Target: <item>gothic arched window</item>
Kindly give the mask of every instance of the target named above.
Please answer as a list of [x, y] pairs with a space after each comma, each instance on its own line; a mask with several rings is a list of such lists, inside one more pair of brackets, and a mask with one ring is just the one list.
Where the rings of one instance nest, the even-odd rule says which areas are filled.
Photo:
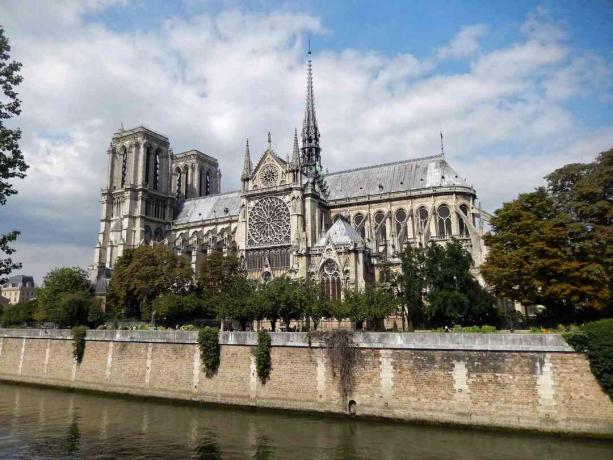
[[385, 242], [387, 237], [385, 219], [385, 215], [382, 211], [378, 211], [374, 216], [375, 228], [375, 234], [377, 243], [380, 244]]
[[154, 241], [158, 242], [158, 243], [163, 241], [164, 237], [163, 230], [159, 227], [155, 229], [154, 236]]
[[341, 296], [341, 279], [339, 269], [335, 261], [330, 259], [325, 261], [322, 267], [321, 272], [322, 287], [325, 296], [331, 300], [340, 300]]
[[149, 184], [150, 173], [151, 153], [151, 147], [147, 145], [146, 149], [145, 158], [145, 179], [144, 177], [145, 184]]
[[189, 171], [188, 166], [185, 166], [183, 170], [183, 188], [182, 192], [184, 197], [186, 198], [188, 197], [189, 187]]
[[[458, 212], [457, 215], [459, 226], [459, 232], [460, 236], [466, 237], [469, 236], [468, 228], [464, 220]], [[468, 217], [468, 208], [466, 205], [462, 204], [461, 206], [460, 204], [460, 210], [464, 215], [464, 216]]]
[[205, 185], [205, 177], [204, 170], [202, 169], [200, 169], [199, 176], [199, 187], [198, 194], [199, 196], [203, 196], [203, 192]]
[[158, 189], [159, 182], [160, 160], [160, 151], [158, 148], [155, 153], [154, 160], [153, 175], [154, 173], [153, 187], [154, 191]]
[[395, 225], [396, 233], [399, 245], [402, 246], [407, 240], [407, 228], [406, 224], [407, 220], [407, 212], [403, 209], [398, 209], [395, 214]]
[[420, 207], [418, 211], [418, 229], [420, 233], [424, 233], [425, 232], [428, 221], [428, 210], [424, 207]]
[[210, 195], [211, 190], [211, 186], [210, 173], [211, 172], [207, 171], [206, 176], [206, 182], [205, 193], [206, 195]]
[[451, 214], [448, 205], [442, 205], [438, 207], [437, 215], [437, 229], [439, 237], [449, 237], [452, 235]]
[[126, 147], [123, 147], [122, 152], [122, 160], [121, 181], [121, 187], [124, 187], [126, 182], [127, 172], [127, 159], [128, 155]]
[[178, 167], [175, 171], [176, 177], [176, 192], [177, 196], [181, 194], [182, 188], [182, 173], [180, 169]]
[[354, 216], [353, 221], [354, 227], [358, 233], [359, 233], [362, 238], [365, 238], [365, 228], [364, 215], [360, 213], [358, 213]]

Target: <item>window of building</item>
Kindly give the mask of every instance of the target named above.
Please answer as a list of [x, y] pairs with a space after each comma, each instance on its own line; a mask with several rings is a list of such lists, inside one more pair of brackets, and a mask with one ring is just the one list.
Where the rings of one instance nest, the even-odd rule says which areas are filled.
[[340, 300], [341, 296], [341, 279], [338, 265], [332, 260], [328, 260], [322, 265], [321, 275], [322, 287], [325, 296], [326, 296], [331, 300]]
[[452, 235], [451, 214], [448, 205], [442, 205], [438, 207], [437, 215], [438, 213], [437, 222], [438, 237], [449, 237]]
[[176, 192], [177, 196], [181, 194], [182, 188], [181, 190], [182, 184], [182, 174], [180, 169], [178, 167], [175, 171], [176, 179]]
[[[468, 228], [464, 220], [461, 215], [457, 213], [458, 222], [459, 226], [459, 232], [460, 236], [464, 237], [468, 237], [469, 235]], [[467, 218], [468, 214], [468, 208], [466, 205], [463, 204], [459, 206], [461, 211]]]
[[424, 207], [420, 207], [418, 211], [418, 229], [420, 233], [424, 233], [426, 231], [426, 227], [428, 222], [428, 218], [429, 214], [427, 209]]
[[386, 232], [385, 215], [382, 211], [378, 211], [374, 216], [375, 228], [375, 234], [377, 243], [385, 243], [387, 236]]
[[206, 173], [206, 178], [205, 193], [206, 195], [210, 195], [211, 190], [211, 186], [210, 173], [208, 170]]
[[365, 228], [364, 215], [360, 213], [358, 213], [354, 216], [353, 221], [354, 227], [358, 233], [359, 233], [362, 238], [365, 238]]
[[159, 185], [159, 181], [160, 161], [160, 153], [159, 149], [157, 149], [154, 158], [154, 164], [153, 171], [154, 175], [153, 186], [154, 190], [157, 190]]
[[198, 194], [199, 196], [203, 196], [203, 192], [205, 185], [205, 173], [203, 169], [200, 169], [199, 178], [199, 189]]
[[407, 214], [404, 209], [400, 209], [396, 211], [394, 221], [395, 219], [395, 225], [396, 233], [399, 245], [402, 246], [407, 240], [407, 228], [406, 224], [407, 220]]
[[126, 147], [123, 147], [122, 160], [121, 184], [121, 187], [124, 187], [126, 182], [127, 174], [127, 158], [128, 156]]
[[151, 153], [151, 147], [147, 145], [146, 149], [145, 160], [145, 183], [149, 185], [150, 173]]

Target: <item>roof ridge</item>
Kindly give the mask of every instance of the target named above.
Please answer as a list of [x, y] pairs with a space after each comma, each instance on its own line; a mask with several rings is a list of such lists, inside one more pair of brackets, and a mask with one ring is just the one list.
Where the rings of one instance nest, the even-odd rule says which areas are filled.
[[227, 195], [239, 193], [241, 192], [240, 190], [236, 190], [234, 191], [226, 192], [196, 197], [193, 197], [185, 199], [184, 202], [202, 199], [211, 198]]
[[333, 172], [328, 173], [327, 176], [329, 176], [351, 172], [357, 171], [379, 167], [389, 166], [401, 164], [410, 163], [431, 159], [439, 158], [444, 160], [444, 156], [440, 154], [435, 155], [427, 156], [393, 162], [377, 164], [373, 165], [354, 168]]

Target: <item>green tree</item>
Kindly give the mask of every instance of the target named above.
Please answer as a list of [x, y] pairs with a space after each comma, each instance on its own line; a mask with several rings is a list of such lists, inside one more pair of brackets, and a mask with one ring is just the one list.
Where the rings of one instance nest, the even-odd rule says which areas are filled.
[[300, 298], [301, 291], [299, 281], [292, 280], [285, 276], [280, 276], [259, 286], [257, 297], [257, 302], [259, 309], [259, 317], [267, 319], [271, 321], [271, 325], [274, 331], [277, 320], [282, 319], [288, 328], [291, 320], [299, 320], [305, 315], [304, 300]]
[[520, 196], [496, 211], [491, 221], [492, 231], [485, 240], [489, 248], [488, 258], [481, 268], [484, 279], [492, 286], [497, 295], [507, 297], [525, 304], [536, 304], [545, 306], [544, 320], [550, 323], [571, 322], [600, 309], [611, 308], [613, 285], [613, 151], [602, 152], [593, 163], [566, 165], [547, 176], [548, 186]]
[[44, 278], [42, 287], [37, 290], [37, 301], [38, 307], [34, 317], [41, 322], [45, 320], [57, 323], [61, 327], [87, 323], [88, 306], [91, 302], [90, 295], [90, 284], [86, 272], [78, 267], [62, 267], [51, 270]]
[[166, 326], [173, 326], [186, 323], [192, 321], [197, 318], [210, 318], [214, 316], [203, 299], [195, 293], [183, 295], [172, 293], [164, 293], [155, 299], [153, 303], [153, 309], [156, 313], [156, 318], [159, 323]]
[[245, 330], [249, 323], [258, 318], [257, 303], [255, 292], [256, 292], [256, 283], [245, 276], [237, 276], [228, 288], [214, 297], [218, 313], [218, 318], [223, 319], [231, 318], [240, 324], [241, 330]]
[[424, 322], [425, 259], [425, 250], [421, 247], [414, 247], [409, 245], [401, 254], [401, 270], [394, 279], [393, 284], [397, 290], [402, 313], [409, 330], [423, 326]]
[[[0, 25], [0, 86], [6, 102], [0, 102], [0, 205], [5, 205], [8, 197], [17, 193], [12, 181], [17, 178], [24, 178], [28, 167], [19, 146], [19, 141], [21, 137], [21, 130], [17, 128], [7, 128], [4, 121], [17, 116], [21, 113], [21, 102], [15, 89], [22, 82], [23, 78], [20, 74], [22, 64], [11, 59], [10, 55], [11, 47], [3, 29]], [[0, 253], [9, 256], [15, 252], [10, 245], [20, 233], [16, 231], [12, 231], [6, 234], [0, 234]], [[9, 257], [0, 257], [0, 285], [6, 281], [5, 276], [13, 270], [20, 268], [21, 264], [15, 262]]]
[[2, 310], [1, 321], [3, 327], [22, 325], [33, 321], [33, 316], [36, 306], [36, 300], [30, 300], [32, 301], [22, 302], [12, 305], [8, 305]]
[[124, 254], [117, 259], [107, 294], [107, 306], [116, 317], [125, 318], [151, 319], [152, 306], [155, 299], [165, 293], [172, 293], [179, 294], [188, 293], [192, 286], [192, 270], [187, 260], [172, 253], [170, 249], [162, 245], [144, 246], [126, 250]]
[[202, 264], [199, 276], [199, 284], [206, 294], [213, 295], [221, 293], [231, 287], [235, 279], [245, 276], [245, 271], [242, 263], [240, 259], [234, 255], [230, 255], [224, 256], [222, 252], [218, 251], [214, 251], [206, 256]]
[[482, 287], [470, 272], [472, 262], [470, 254], [459, 242], [453, 241], [444, 245], [434, 244], [429, 245], [426, 251], [424, 270], [426, 290], [426, 300], [425, 311], [427, 323], [431, 326], [438, 327], [451, 324], [471, 325], [498, 324], [498, 316], [494, 298]]

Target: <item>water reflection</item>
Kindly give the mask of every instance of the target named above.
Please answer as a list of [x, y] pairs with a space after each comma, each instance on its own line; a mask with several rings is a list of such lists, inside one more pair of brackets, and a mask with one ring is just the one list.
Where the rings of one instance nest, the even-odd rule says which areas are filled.
[[31, 459], [64, 458], [133, 459], [146, 458], [251, 459], [411, 459], [521, 459], [538, 458], [607, 460], [613, 457], [613, 443], [605, 441], [583, 440], [543, 436], [416, 426], [280, 413], [270, 413], [183, 405], [70, 393], [54, 390], [0, 384], [0, 457]]

